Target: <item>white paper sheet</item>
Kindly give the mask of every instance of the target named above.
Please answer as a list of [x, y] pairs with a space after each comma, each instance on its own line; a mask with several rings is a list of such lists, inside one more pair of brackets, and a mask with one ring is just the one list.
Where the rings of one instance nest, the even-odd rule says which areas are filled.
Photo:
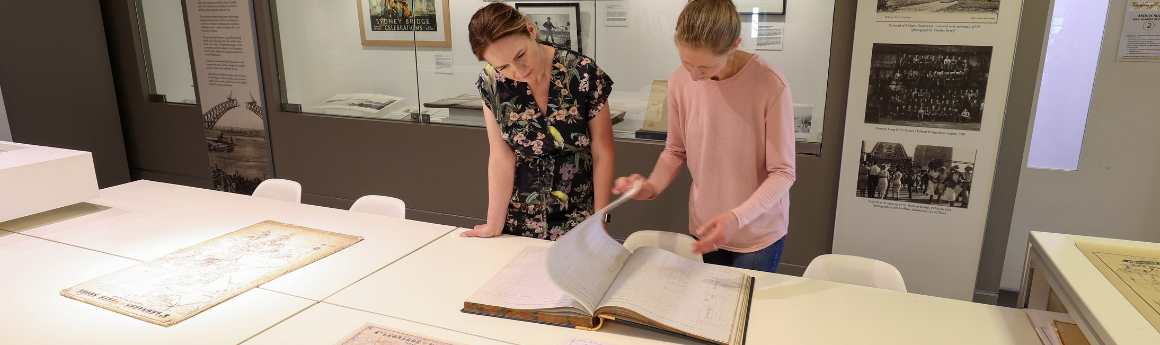
[[557, 345], [615, 345], [613, 344], [599, 341], [572, 336], [568, 336], [559, 342], [558, 341]]
[[631, 252], [607, 234], [603, 226], [603, 218], [606, 213], [629, 199], [640, 190], [642, 183], [638, 182], [631, 190], [557, 239], [548, 254], [548, 272], [553, 282], [561, 289], [577, 300], [589, 311], [594, 311]]

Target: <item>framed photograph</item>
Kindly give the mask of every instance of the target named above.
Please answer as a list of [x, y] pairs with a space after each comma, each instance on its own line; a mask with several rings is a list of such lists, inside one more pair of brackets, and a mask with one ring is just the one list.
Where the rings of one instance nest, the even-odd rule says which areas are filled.
[[876, 9], [878, 22], [947, 22], [970, 23], [997, 23], [1001, 0], [878, 0]]
[[948, 207], [968, 208], [975, 165], [976, 150], [915, 143], [902, 143], [863, 141], [858, 169], [857, 197], [899, 201], [909, 203]]
[[578, 3], [518, 3], [514, 6], [527, 16], [538, 30], [540, 40], [547, 42], [556, 46], [566, 48], [581, 53], [582, 49], [580, 33], [580, 8]]
[[360, 30], [362, 45], [385, 46], [451, 47], [451, 30], [449, 20], [449, 0], [355, 0], [358, 5]]
[[865, 123], [887, 125], [977, 131], [981, 129], [993, 48], [989, 46], [900, 44], [874, 43], [872, 53], [865, 117]]
[[785, 15], [786, 0], [733, 0], [734, 3], [739, 13], [744, 14], [771, 15]]

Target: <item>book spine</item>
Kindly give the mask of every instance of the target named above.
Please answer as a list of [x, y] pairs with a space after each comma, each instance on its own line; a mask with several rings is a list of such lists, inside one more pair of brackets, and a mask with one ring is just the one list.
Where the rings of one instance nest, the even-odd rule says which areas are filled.
[[572, 316], [560, 315], [547, 313], [534, 310], [512, 309], [474, 303], [466, 302], [465, 301], [463, 311], [469, 313], [526, 321], [549, 324], [572, 327], [580, 327], [591, 328], [595, 326], [596, 322], [596, 317]]

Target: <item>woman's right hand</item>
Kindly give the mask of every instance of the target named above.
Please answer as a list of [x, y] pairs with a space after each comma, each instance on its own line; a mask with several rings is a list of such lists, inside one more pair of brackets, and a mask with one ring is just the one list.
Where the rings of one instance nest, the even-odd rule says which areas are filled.
[[612, 192], [614, 195], [618, 195], [631, 191], [637, 181], [641, 181], [641, 189], [633, 197], [633, 199], [640, 200], [647, 200], [655, 196], [654, 189], [650, 183], [641, 174], [632, 174], [632, 176], [616, 178]]
[[488, 224], [476, 225], [472, 230], [466, 231], [460, 234], [461, 237], [477, 237], [486, 238], [495, 237], [501, 235], [503, 230], [503, 225], [497, 226]]

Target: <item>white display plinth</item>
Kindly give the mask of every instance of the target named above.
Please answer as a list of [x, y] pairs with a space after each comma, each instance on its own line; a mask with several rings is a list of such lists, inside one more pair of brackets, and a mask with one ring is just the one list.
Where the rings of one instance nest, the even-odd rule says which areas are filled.
[[90, 200], [99, 197], [99, 192], [92, 155], [88, 152], [6, 142], [0, 141], [0, 222], [22, 217]]

